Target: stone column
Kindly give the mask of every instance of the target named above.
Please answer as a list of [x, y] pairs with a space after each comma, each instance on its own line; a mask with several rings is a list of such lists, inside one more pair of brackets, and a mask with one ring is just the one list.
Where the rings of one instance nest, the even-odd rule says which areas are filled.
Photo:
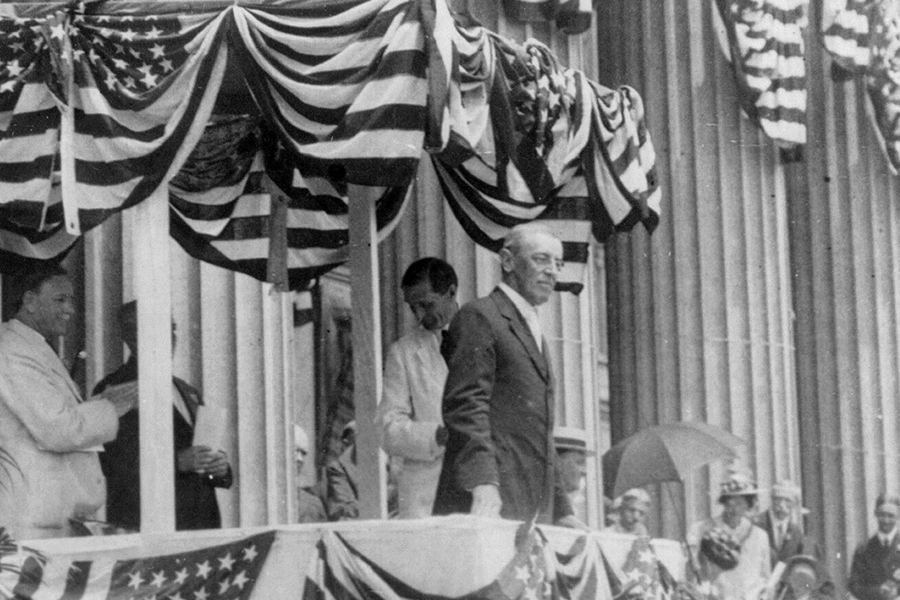
[[[741, 459], [763, 487], [782, 477], [799, 478], [786, 214], [783, 169], [771, 144], [741, 114], [730, 69], [717, 44], [711, 4], [683, 0], [646, 1], [616, 0], [598, 6], [600, 82], [610, 87], [626, 84], [638, 89], [644, 99], [648, 124], [657, 152], [657, 163], [664, 196], [660, 226], [650, 237], [643, 230], [615, 237], [607, 243], [611, 437], [613, 443], [647, 426], [682, 420], [699, 420], [726, 428], [747, 441]], [[717, 513], [718, 482], [727, 465], [722, 462], [688, 477], [684, 486], [669, 483], [658, 488], [651, 531], [669, 537], [679, 537], [692, 521]]]

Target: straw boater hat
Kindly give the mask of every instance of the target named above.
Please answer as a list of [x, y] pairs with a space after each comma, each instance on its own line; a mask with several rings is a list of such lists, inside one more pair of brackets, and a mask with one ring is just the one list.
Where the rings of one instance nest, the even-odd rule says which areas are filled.
[[587, 455], [594, 455], [593, 451], [588, 449], [586, 434], [584, 430], [576, 427], [560, 426], [554, 427], [554, 443], [557, 451], [571, 451], [571, 450], [583, 452]]
[[647, 510], [651, 504], [651, 499], [649, 494], [643, 488], [632, 488], [627, 491], [621, 496], [619, 501], [621, 506], [633, 504], [637, 504]]

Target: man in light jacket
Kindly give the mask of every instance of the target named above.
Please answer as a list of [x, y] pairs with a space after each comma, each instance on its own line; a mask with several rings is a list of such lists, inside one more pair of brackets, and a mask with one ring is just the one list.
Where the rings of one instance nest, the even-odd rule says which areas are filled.
[[105, 484], [97, 456], [102, 444], [116, 438], [119, 417], [135, 405], [137, 394], [113, 390], [103, 398], [93, 398], [85, 403], [54, 348], [66, 331], [74, 311], [73, 287], [64, 268], [54, 265], [30, 270], [13, 282], [13, 308], [16, 316], [0, 327], [0, 418], [0, 445], [12, 458], [14, 466], [0, 471], [0, 522], [16, 540], [64, 537], [71, 535], [71, 520], [91, 519], [104, 504]]
[[382, 446], [392, 458], [397, 479], [398, 513], [399, 518], [419, 518], [431, 515], [446, 442], [446, 433], [441, 416], [441, 403], [447, 368], [440, 351], [443, 332], [456, 312], [457, 275], [451, 265], [437, 258], [429, 257], [416, 261], [409, 266], [401, 282], [404, 299], [416, 318], [417, 327], [393, 343], [388, 351], [384, 369], [383, 394], [377, 417]]

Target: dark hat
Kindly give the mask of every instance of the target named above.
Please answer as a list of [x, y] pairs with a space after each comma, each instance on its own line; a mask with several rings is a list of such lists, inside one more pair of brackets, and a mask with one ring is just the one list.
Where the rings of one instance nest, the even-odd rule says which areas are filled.
[[816, 579], [815, 583], [820, 584], [822, 580], [821, 568], [819, 562], [814, 556], [808, 555], [794, 555], [785, 562], [785, 566], [782, 575], [782, 579], [786, 579], [794, 569], [799, 566], [807, 566], [812, 570]]

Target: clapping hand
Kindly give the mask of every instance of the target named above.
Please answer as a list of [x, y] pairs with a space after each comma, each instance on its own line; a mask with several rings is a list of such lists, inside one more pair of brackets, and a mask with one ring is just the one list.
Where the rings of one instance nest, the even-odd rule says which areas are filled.
[[187, 473], [192, 472], [213, 477], [222, 477], [226, 475], [229, 467], [226, 455], [223, 451], [213, 451], [207, 446], [202, 445], [198, 446], [192, 446], [182, 450], [177, 453], [177, 465], [178, 471]]
[[470, 514], [477, 516], [496, 518], [500, 518], [500, 512], [502, 505], [498, 487], [492, 484], [476, 485], [472, 490], [472, 502]]

